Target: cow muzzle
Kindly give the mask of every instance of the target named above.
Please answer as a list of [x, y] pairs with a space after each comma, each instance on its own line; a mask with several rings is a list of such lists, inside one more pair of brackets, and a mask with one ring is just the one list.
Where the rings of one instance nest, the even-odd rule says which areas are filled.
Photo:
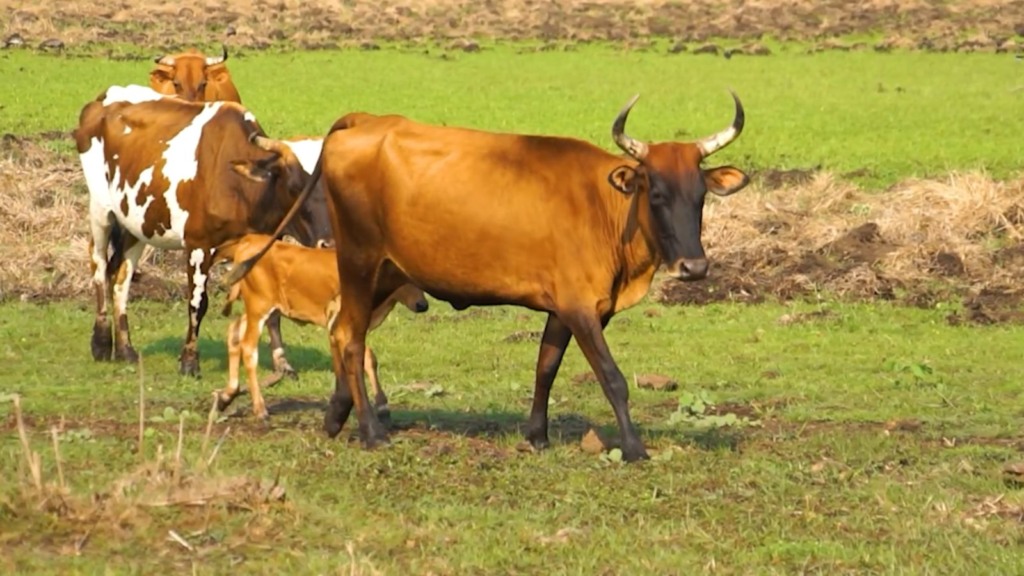
[[708, 269], [708, 262], [706, 258], [692, 259], [682, 258], [673, 263], [668, 269], [668, 274], [675, 279], [683, 281], [692, 281], [704, 279], [707, 275]]

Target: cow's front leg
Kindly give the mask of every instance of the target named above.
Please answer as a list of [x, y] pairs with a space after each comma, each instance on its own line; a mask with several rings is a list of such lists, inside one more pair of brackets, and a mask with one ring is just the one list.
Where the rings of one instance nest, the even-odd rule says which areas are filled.
[[198, 338], [201, 322], [207, 310], [209, 298], [206, 290], [209, 272], [213, 262], [212, 251], [199, 247], [188, 249], [188, 268], [189, 327], [179, 360], [179, 372], [184, 375], [200, 377]]
[[290, 364], [285, 355], [283, 340], [281, 333], [281, 315], [279, 311], [275, 310], [266, 321], [266, 325], [269, 333], [271, 354], [274, 372], [278, 374], [297, 378], [297, 372]]
[[124, 251], [124, 260], [117, 269], [113, 284], [113, 295], [115, 323], [114, 328], [114, 359], [132, 363], [138, 362], [139, 356], [131, 344], [129, 324], [127, 314], [127, 306], [132, 279], [145, 245], [133, 237], [129, 237], [125, 240]]

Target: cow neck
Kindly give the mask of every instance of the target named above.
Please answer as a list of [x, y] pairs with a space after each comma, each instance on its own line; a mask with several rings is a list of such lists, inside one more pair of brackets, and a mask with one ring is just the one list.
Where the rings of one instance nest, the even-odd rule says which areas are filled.
[[615, 290], [617, 294], [614, 307], [615, 312], [629, 308], [641, 300], [646, 294], [653, 280], [654, 274], [662, 262], [662, 257], [657, 245], [656, 234], [650, 208], [649, 184], [649, 175], [642, 165], [636, 168], [638, 178], [642, 179], [632, 194], [624, 195], [619, 192], [614, 192], [621, 200], [624, 217], [622, 231], [622, 269], [616, 281]]

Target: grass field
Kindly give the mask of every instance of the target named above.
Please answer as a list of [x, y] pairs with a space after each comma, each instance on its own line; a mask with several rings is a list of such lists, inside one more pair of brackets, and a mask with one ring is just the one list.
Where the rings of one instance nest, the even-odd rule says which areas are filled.
[[[753, 172], [764, 169], [819, 168], [845, 175], [870, 187], [885, 186], [909, 177], [940, 176], [953, 169], [982, 169], [1001, 179], [1017, 173], [1024, 146], [1017, 136], [1024, 131], [1024, 118], [1014, 112], [1024, 96], [1024, 65], [1005, 54], [833, 53], [806, 55], [798, 45], [771, 57], [720, 57], [634, 52], [591, 46], [574, 51], [518, 54], [514, 44], [446, 60], [414, 50], [339, 51], [254, 55], [232, 58], [230, 69], [244, 101], [270, 133], [280, 136], [322, 135], [335, 119], [350, 111], [400, 112], [420, 120], [502, 131], [560, 134], [580, 137], [611, 149], [610, 125], [620, 107], [637, 91], [642, 97], [630, 119], [630, 132], [653, 141], [703, 136], [721, 128], [731, 120], [732, 106], [726, 88], [733, 88], [744, 102], [748, 121], [744, 137], [715, 160], [735, 163]], [[146, 83], [150, 61], [122, 62], [6, 52], [0, 58], [14, 80], [0, 85], [0, 131], [27, 134], [73, 128], [83, 103], [112, 84]], [[45, 99], [25, 86], [49, 86]]]
[[[577, 347], [571, 345], [552, 394], [552, 450], [537, 454], [521, 451], [521, 431], [528, 414], [542, 315], [513, 308], [480, 308], [458, 313], [436, 300], [423, 316], [399, 308], [369, 341], [377, 351], [395, 422], [391, 448], [367, 453], [349, 433], [328, 441], [319, 429], [332, 382], [325, 334], [314, 327], [283, 326], [291, 360], [301, 376], [265, 391], [272, 416], [268, 426], [254, 423], [244, 396], [206, 432], [210, 392], [226, 383], [224, 292], [215, 294], [202, 329], [202, 380], [178, 377], [176, 359], [186, 327], [185, 300], [132, 302], [133, 341], [145, 359], [141, 367], [91, 362], [88, 345], [92, 298], [0, 303], [0, 572], [23, 574], [170, 573], [307, 574], [1010, 574], [1024, 572], [1024, 496], [1012, 469], [1024, 450], [1023, 324], [950, 325], [965, 306], [953, 299], [910, 308], [887, 302], [852, 303], [824, 291], [797, 301], [673, 307], [648, 300], [614, 319], [606, 334], [626, 378], [666, 374], [679, 384], [672, 392], [630, 387], [630, 406], [654, 460], [634, 466], [618, 462], [613, 414]], [[807, 56], [804, 44], [778, 44], [769, 58], [671, 55], [592, 45], [569, 51], [519, 53], [520, 44], [486, 45], [481, 53], [422, 54], [422, 49], [237, 53], [228, 64], [244, 100], [272, 135], [318, 135], [347, 111], [400, 112], [421, 120], [505, 131], [574, 135], [611, 149], [610, 122], [635, 91], [643, 95], [630, 119], [630, 133], [647, 140], [684, 139], [715, 131], [732, 118], [726, 87], [736, 89], [748, 112], [744, 135], [714, 159], [760, 175], [784, 169], [821, 169], [883, 198], [911, 178], [978, 169], [997, 181], [1018, 177], [1022, 151], [1021, 64], [1008, 54], [830, 52]], [[12, 50], [0, 52], [0, 132], [41, 140], [57, 151], [46, 160], [67, 170], [71, 142], [43, 134], [72, 129], [82, 104], [111, 84], [145, 83], [149, 62], [44, 55]], [[43, 190], [71, 206], [81, 205], [85, 185], [47, 182]], [[780, 205], [759, 184], [722, 202]], [[810, 218], [821, 199], [839, 184], [800, 190]], [[1020, 237], [959, 231], [979, 243], [1011, 247]], [[613, 448], [593, 453], [580, 442], [593, 427]], [[22, 444], [12, 399], [19, 396], [29, 449]], [[934, 222], [925, 203], [903, 223]], [[21, 244], [69, 243], [16, 232]], [[40, 455], [39, 486], [26, 454]], [[145, 397], [140, 451], [139, 380]], [[974, 229], [962, 218], [945, 224]]]

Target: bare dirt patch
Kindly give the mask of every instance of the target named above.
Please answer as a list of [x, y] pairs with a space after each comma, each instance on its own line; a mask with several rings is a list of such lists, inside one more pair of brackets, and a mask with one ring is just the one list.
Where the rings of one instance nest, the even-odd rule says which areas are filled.
[[[727, 57], [771, 54], [758, 40], [768, 37], [816, 41], [811, 51], [873, 49], [879, 51], [914, 49], [937, 51], [1019, 51], [1024, 24], [1024, 3], [992, 0], [818, 1], [751, 0], [738, 3], [725, 0], [641, 0], [637, 1], [609, 0], [543, 2], [532, 0], [408, 0], [387, 5], [369, 1], [227, 0], [218, 3], [184, 0], [170, 4], [147, 0], [128, 3], [60, 2], [41, 3], [34, 0], [0, 0], [0, 45], [53, 51], [101, 49], [114, 44], [150, 47], [154, 51], [177, 49], [187, 45], [211, 46], [226, 40], [238, 48], [263, 49], [271, 46], [318, 49], [346, 46], [374, 49], [377, 41], [439, 42], [451, 50], [474, 51], [480, 48], [473, 38], [528, 39], [558, 44], [603, 40], [623, 43], [634, 49], [650, 49], [652, 36], [673, 39], [667, 50], [675, 54], [713, 54]], [[868, 33], [883, 37], [879, 42], [841, 42], [836, 37]], [[731, 40], [727, 47], [707, 43], [711, 38]]]

